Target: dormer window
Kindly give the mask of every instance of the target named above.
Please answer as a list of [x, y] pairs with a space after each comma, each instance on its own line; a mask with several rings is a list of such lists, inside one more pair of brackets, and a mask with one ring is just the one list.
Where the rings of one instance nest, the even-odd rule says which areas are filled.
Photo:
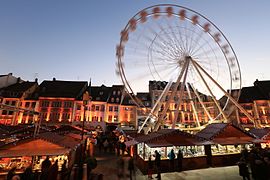
[[114, 102], [114, 98], [111, 98], [111, 102]]
[[100, 90], [99, 95], [103, 95], [104, 94], [102, 90], [101, 92]]
[[116, 95], [116, 91], [113, 91], [113, 95]]

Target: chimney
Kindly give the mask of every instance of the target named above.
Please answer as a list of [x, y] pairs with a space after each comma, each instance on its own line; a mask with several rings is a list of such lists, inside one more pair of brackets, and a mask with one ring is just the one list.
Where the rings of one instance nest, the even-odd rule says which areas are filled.
[[54, 76], [53, 81], [56, 81], [56, 78]]
[[35, 78], [35, 82], [37, 83], [38, 82], [38, 78]]

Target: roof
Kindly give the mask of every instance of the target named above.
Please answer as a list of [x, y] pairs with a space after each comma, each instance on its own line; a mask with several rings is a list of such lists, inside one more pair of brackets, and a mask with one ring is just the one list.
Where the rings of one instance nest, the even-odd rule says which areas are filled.
[[24, 82], [16, 83], [1, 89], [0, 91], [1, 95], [2, 96], [6, 98], [20, 98], [23, 94], [25, 92], [34, 86], [37, 86], [38, 85], [37, 82], [29, 82], [28, 81]]
[[67, 136], [63, 136], [56, 133], [50, 132], [44, 132], [46, 133], [42, 133], [38, 135], [38, 138], [45, 140], [50, 142], [61, 146], [64, 147], [73, 149], [77, 147], [78, 144], [80, 144], [80, 141], [77, 141], [73, 138]]
[[102, 86], [92, 86], [89, 88], [90, 96], [91, 96], [93, 101], [107, 102], [113, 104], [120, 104], [122, 101], [123, 94], [124, 90], [124, 86], [122, 85], [113, 85], [112, 87], [108, 87], [104, 85], [100, 85]]
[[243, 87], [241, 90], [240, 96], [238, 102], [241, 103], [250, 103], [254, 101], [255, 100], [261, 100], [266, 99], [266, 98], [257, 87], [251, 86], [253, 87]]
[[196, 136], [203, 138], [208, 140], [211, 139], [220, 133], [228, 124], [224, 123], [214, 123], [210, 124], [203, 129], [197, 133], [196, 132]]
[[239, 99], [239, 103], [249, 103], [254, 101], [255, 100], [266, 100], [270, 99], [270, 81], [261, 81], [257, 80], [254, 82], [254, 86], [247, 87], [243, 87], [241, 90], [241, 93]]
[[201, 144], [202, 143], [202, 139], [198, 137], [188, 133], [175, 129], [162, 129], [158, 131], [150, 133], [151, 134], [143, 135], [139, 136], [134, 138], [133, 142], [131, 142], [132, 140], [128, 143], [134, 144], [134, 142], [139, 143], [143, 142], [147, 144], [148, 146], [152, 147], [156, 147], [175, 146], [184, 146]]
[[87, 89], [88, 83], [87, 81], [61, 81], [57, 80], [49, 81], [45, 80], [40, 84], [38, 92], [40, 98], [41, 97], [60, 97], [69, 98], [82, 99], [82, 96], [85, 90]]
[[210, 140], [215, 144], [242, 144], [251, 143], [255, 138], [253, 135], [242, 129], [230, 123], [213, 123], [211, 124], [210, 124], [204, 129], [197, 133], [196, 136], [203, 138], [208, 141]]
[[0, 150], [0, 157], [11, 157], [28, 156], [32, 156], [51, 155], [58, 155], [67, 154], [70, 150], [70, 149], [63, 147], [47, 141], [40, 139], [32, 139], [30, 140], [24, 141], [24, 142], [17, 145], [9, 146], [5, 149]]
[[97, 101], [106, 102], [108, 101], [109, 95], [111, 91], [112, 87], [107, 87], [104, 85], [100, 85], [102, 86], [91, 86], [89, 90], [90, 92], [90, 96], [91, 96], [93, 101]]
[[249, 130], [251, 131], [248, 131], [252, 134], [254, 134], [257, 138], [265, 140], [270, 140], [270, 128], [268, 127], [266, 128], [260, 129], [254, 128]]
[[164, 135], [157, 137], [159, 138], [154, 138], [145, 142], [148, 146], [152, 147], [177, 146], [187, 146], [198, 145], [202, 143], [202, 139], [199, 138], [191, 134], [179, 130], [176, 130], [172, 131], [164, 131], [160, 133]]

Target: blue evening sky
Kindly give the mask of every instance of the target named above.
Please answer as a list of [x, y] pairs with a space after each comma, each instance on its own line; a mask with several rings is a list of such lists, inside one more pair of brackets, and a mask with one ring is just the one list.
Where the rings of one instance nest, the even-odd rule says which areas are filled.
[[221, 0], [217, 1], [211, 0], [162, 0], [51, 0], [2, 0], [0, 3], [0, 74], [5, 74], [11, 72], [25, 80], [33, 80], [37, 76], [40, 82], [44, 80], [54, 78], [64, 80], [78, 80], [87, 81], [91, 78], [94, 85], [107, 84], [105, 85], [120, 84], [120, 80], [115, 74], [115, 48], [119, 41], [120, 37], [119, 33], [127, 23], [129, 19], [139, 11], [149, 6], [161, 3], [170, 3], [184, 6], [192, 9], [204, 15], [220, 28], [232, 45], [237, 55], [242, 72], [243, 86], [251, 86], [255, 79], [263, 80], [270, 80], [269, 62], [270, 52], [270, 25], [269, 21], [270, 15], [270, 1], [266, 0], [261, 0], [257, 1], [251, 0]]

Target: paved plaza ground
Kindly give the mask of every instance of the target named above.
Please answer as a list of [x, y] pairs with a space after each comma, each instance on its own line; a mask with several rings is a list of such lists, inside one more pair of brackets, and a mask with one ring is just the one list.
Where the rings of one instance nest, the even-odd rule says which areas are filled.
[[[210, 168], [204, 169], [192, 170], [180, 172], [168, 173], [162, 173], [161, 175], [161, 179], [164, 180], [240, 180], [243, 178], [239, 176], [238, 167], [239, 166], [229, 166], [227, 167]], [[106, 153], [106, 154], [102, 152], [101, 153], [97, 152], [96, 155], [98, 163], [98, 166], [91, 172], [98, 174], [103, 174], [103, 180], [118, 180], [117, 173], [117, 165], [116, 163], [118, 158], [115, 154], [111, 153]], [[136, 168], [136, 177], [133, 178], [133, 180], [147, 180], [149, 176], [141, 174], [140, 170]], [[126, 173], [125, 171], [126, 176], [121, 180], [128, 180], [129, 178], [127, 168], [127, 162], [129, 158], [130, 157], [126, 156], [124, 157], [125, 163], [125, 167]], [[157, 175], [155, 174], [152, 176], [154, 177]]]

